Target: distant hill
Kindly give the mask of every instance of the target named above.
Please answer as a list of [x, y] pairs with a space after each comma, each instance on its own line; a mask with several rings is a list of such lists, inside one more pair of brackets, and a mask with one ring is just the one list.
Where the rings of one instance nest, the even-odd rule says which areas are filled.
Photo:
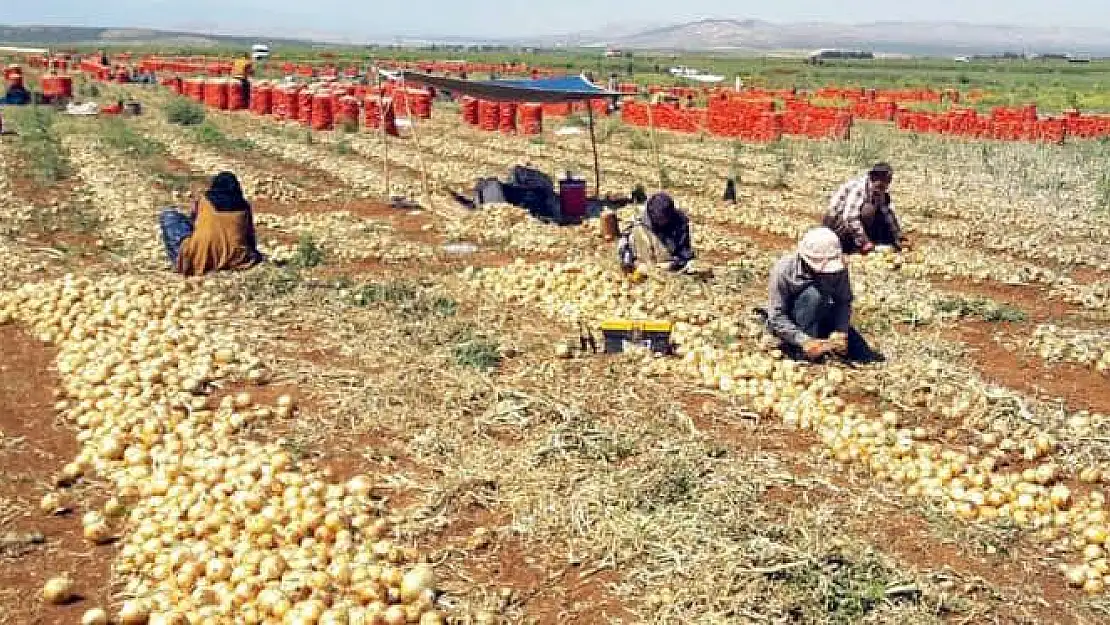
[[174, 47], [245, 47], [261, 42], [273, 45], [304, 46], [315, 45], [310, 40], [280, 39], [240, 36], [203, 34], [185, 32], [130, 28], [70, 27], [58, 26], [0, 26], [0, 45], [55, 46], [123, 46], [156, 45]]
[[565, 39], [564, 43], [575, 45], [604, 44], [632, 49], [678, 50], [747, 50], [756, 51], [828, 48], [857, 48], [879, 52], [938, 55], [1012, 52], [1067, 53], [1110, 55], [1110, 31], [1104, 28], [1034, 27], [971, 24], [947, 21], [927, 22], [879, 22], [849, 25], [816, 22], [774, 23], [757, 20], [708, 19], [612, 36], [599, 35], [595, 32]]
[[971, 24], [948, 21], [924, 22], [877, 22], [862, 24], [837, 24], [821, 22], [774, 23], [752, 19], [708, 19], [679, 24], [650, 26], [645, 22], [596, 27], [587, 31], [557, 36], [488, 38], [460, 36], [367, 36], [363, 42], [351, 37], [295, 29], [284, 31], [282, 38], [129, 28], [34, 26], [0, 26], [0, 45], [55, 46], [88, 46], [245, 47], [257, 42], [298, 47], [318, 45], [339, 46], [376, 42], [421, 45], [433, 42], [460, 45], [555, 46], [611, 46], [629, 49], [667, 51], [721, 51], [762, 52], [827, 48], [850, 48], [870, 50], [877, 53], [926, 55], [995, 54], [1004, 52], [1067, 53], [1110, 56], [1110, 29], [1099, 27], [1031, 27]]

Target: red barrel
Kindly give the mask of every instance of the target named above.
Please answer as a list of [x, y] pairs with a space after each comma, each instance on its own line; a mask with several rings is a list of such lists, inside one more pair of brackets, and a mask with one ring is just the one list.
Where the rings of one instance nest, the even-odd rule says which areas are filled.
[[1038, 118], [1037, 104], [1030, 104], [1022, 107], [1022, 120], [1026, 122], [1036, 122]]
[[341, 110], [341, 98], [345, 95], [345, 91], [337, 86], [335, 86], [328, 92], [331, 100], [330, 104], [333, 118], [335, 118]]
[[329, 92], [317, 92], [312, 98], [311, 128], [315, 130], [331, 130], [334, 126], [334, 120], [332, 104], [332, 94]]
[[203, 79], [197, 78], [189, 78], [184, 81], [185, 95], [191, 99], [199, 103], [203, 103], [205, 100], [205, 83]]
[[221, 79], [210, 79], [204, 82], [204, 102], [208, 107], [223, 110], [227, 110], [229, 105], [229, 94], [228, 83]]
[[496, 131], [500, 124], [500, 112], [498, 103], [483, 100], [479, 102], [479, 126], [482, 130], [491, 131]]
[[432, 97], [429, 92], [422, 90], [409, 90], [406, 95], [411, 114], [421, 119], [430, 119], [432, 111]]
[[345, 126], [349, 126], [358, 127], [359, 109], [358, 99], [353, 96], [348, 95], [342, 97], [340, 101], [340, 106], [338, 114], [338, 121]]
[[277, 114], [279, 119], [295, 121], [299, 119], [299, 114], [300, 88], [295, 86], [289, 86], [279, 90], [280, 97], [277, 99], [281, 106]]
[[236, 79], [233, 79], [227, 82], [228, 92], [228, 109], [234, 111], [245, 109], [247, 105], [246, 94], [243, 88], [242, 82]]
[[67, 75], [47, 75], [42, 77], [41, 83], [44, 96], [51, 99], [66, 98], [72, 98], [73, 94], [73, 84], [72, 77]]
[[380, 96], [374, 95], [370, 95], [364, 101], [364, 127], [376, 129], [380, 128], [382, 120], [381, 117], [382, 112]]
[[464, 122], [475, 127], [479, 124], [479, 100], [470, 96], [463, 96], [460, 102], [462, 117]]
[[252, 85], [251, 106], [252, 111], [258, 115], [270, 115], [273, 111], [273, 96], [274, 94], [272, 86], [268, 84], [261, 84], [256, 87]]
[[517, 103], [511, 102], [503, 102], [499, 104], [499, 128], [502, 133], [510, 134], [516, 132]]
[[297, 113], [296, 120], [303, 125], [310, 126], [312, 118], [312, 110], [314, 102], [314, 93], [306, 89], [297, 93]]
[[585, 217], [587, 204], [586, 191], [586, 182], [582, 180], [565, 179], [559, 181], [560, 193], [560, 205], [562, 217], [565, 219], [576, 220]]
[[520, 116], [520, 129], [523, 135], [537, 135], [542, 133], [542, 123], [543, 109], [541, 104], [527, 103], [519, 106]]

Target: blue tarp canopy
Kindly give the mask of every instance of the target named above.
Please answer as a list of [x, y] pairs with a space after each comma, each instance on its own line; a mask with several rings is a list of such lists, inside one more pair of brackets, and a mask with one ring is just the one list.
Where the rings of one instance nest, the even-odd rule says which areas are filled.
[[491, 101], [504, 101], [550, 103], [577, 101], [621, 97], [621, 93], [608, 91], [597, 87], [581, 76], [570, 76], [533, 80], [503, 80], [475, 81], [433, 76], [416, 72], [405, 71], [401, 73], [405, 81], [428, 85], [455, 93], [459, 93]]

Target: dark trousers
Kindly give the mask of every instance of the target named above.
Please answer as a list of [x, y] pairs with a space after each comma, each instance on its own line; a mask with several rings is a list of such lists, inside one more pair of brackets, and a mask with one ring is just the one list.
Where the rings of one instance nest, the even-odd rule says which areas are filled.
[[[864, 229], [870, 241], [875, 245], [888, 245], [893, 246], [897, 244], [894, 234], [886, 220], [882, 215], [876, 214], [869, 224], [864, 221]], [[856, 253], [860, 250], [851, 234], [845, 234], [836, 228], [833, 220], [826, 217], [823, 221], [823, 225], [837, 231], [840, 237], [843, 252], [847, 254]]]
[[192, 218], [176, 209], [170, 208], [162, 211], [159, 216], [159, 224], [167, 257], [172, 265], [176, 266], [177, 259], [183, 242], [194, 232], [194, 223]]
[[250, 89], [250, 83], [249, 79], [245, 78], [240, 78], [240, 82], [243, 95], [243, 100], [246, 107], [248, 110], [250, 107], [251, 94]]
[[[827, 339], [835, 329], [833, 315], [834, 306], [832, 300], [824, 295], [814, 286], [810, 286], [798, 295], [790, 312], [790, 316], [803, 332], [816, 339]], [[848, 349], [847, 358], [852, 361], [861, 362], [874, 362], [883, 360], [881, 355], [873, 351], [859, 332], [853, 327], [848, 328]], [[783, 351], [795, 360], [805, 358], [801, 348], [787, 345]]]

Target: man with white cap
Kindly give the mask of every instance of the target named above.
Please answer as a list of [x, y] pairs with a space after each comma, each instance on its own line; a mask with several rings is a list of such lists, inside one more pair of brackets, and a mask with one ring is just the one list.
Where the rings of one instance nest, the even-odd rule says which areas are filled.
[[818, 360], [831, 353], [857, 360], [870, 360], [875, 357], [862, 338], [850, 326], [853, 296], [849, 275], [845, 265], [839, 237], [829, 228], [821, 227], [808, 231], [801, 240], [797, 251], [779, 260], [771, 271], [769, 283], [769, 304], [766, 311], [768, 330], [784, 342], [786, 351], [793, 356], [801, 355], [810, 360]]

